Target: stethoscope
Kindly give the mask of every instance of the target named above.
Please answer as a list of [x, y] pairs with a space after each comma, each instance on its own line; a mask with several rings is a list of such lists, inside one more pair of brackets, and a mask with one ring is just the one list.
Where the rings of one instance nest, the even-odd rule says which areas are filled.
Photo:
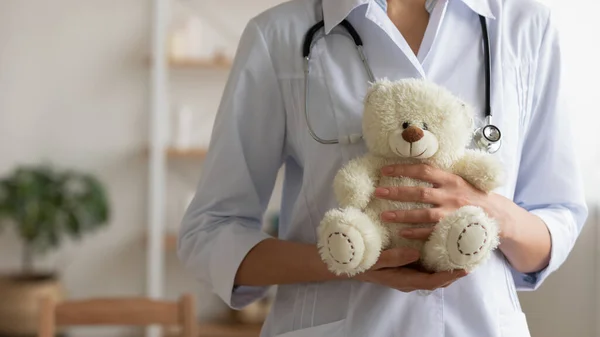
[[[483, 35], [485, 67], [485, 126], [479, 128], [474, 132], [473, 139], [476, 146], [480, 149], [490, 153], [494, 153], [498, 151], [501, 145], [501, 133], [498, 127], [492, 124], [491, 95], [491, 86], [490, 51], [487, 25], [484, 17], [479, 15]], [[318, 39], [326, 36], [324, 35], [314, 40], [315, 34], [324, 27], [324, 21], [321, 20], [307, 31], [304, 42], [303, 47], [305, 82], [304, 86], [305, 100], [304, 111], [306, 122], [310, 135], [318, 142], [322, 144], [350, 144], [358, 142], [362, 137], [361, 135], [350, 135], [340, 139], [323, 139], [316, 135], [310, 123], [308, 111], [309, 97], [309, 79], [311, 52], [311, 48]], [[362, 39], [354, 28], [347, 20], [343, 20], [340, 24], [347, 32], [353, 40], [368, 77], [371, 83], [375, 82], [375, 78], [364, 53]]]

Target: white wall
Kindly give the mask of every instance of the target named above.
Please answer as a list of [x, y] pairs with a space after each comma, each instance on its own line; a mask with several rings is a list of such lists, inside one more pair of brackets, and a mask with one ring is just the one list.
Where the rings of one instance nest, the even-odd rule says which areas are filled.
[[[75, 298], [100, 295], [142, 295], [145, 290], [145, 258], [144, 233], [146, 226], [147, 164], [144, 152], [148, 137], [149, 91], [149, 67], [147, 61], [149, 50], [152, 1], [144, 0], [37, 0], [2, 0], [0, 4], [0, 174], [6, 173], [17, 164], [50, 160], [61, 166], [78, 168], [96, 173], [108, 186], [114, 213], [110, 227], [80, 243], [70, 244], [54, 254], [39, 261], [38, 268], [51, 268], [58, 266], [70, 297]], [[240, 33], [248, 19], [259, 11], [278, 2], [274, 0], [233, 1], [197, 0], [184, 2], [203, 13], [224, 31], [228, 49], [234, 50]], [[173, 97], [181, 101], [193, 98], [196, 107], [203, 105], [209, 111], [216, 108], [227, 72], [179, 71], [172, 75]], [[223, 305], [183, 273], [174, 255], [168, 255], [166, 276], [167, 296], [175, 298], [183, 291], [197, 292], [202, 317], [208, 319], [220, 313]], [[170, 164], [170, 187], [181, 192], [169, 196], [170, 206], [179, 206], [183, 187], [194, 188], [200, 166], [199, 162], [175, 162]], [[17, 268], [20, 260], [20, 247], [11, 231], [0, 234], [0, 273]], [[177, 213], [170, 212], [170, 221], [177, 222]]]
[[[74, 167], [95, 172], [108, 184], [114, 215], [110, 229], [89, 239], [84, 246], [74, 247], [56, 257], [72, 296], [106, 293], [139, 293], [142, 288], [143, 266], [143, 248], [138, 242], [144, 223], [146, 163], [140, 154], [146, 141], [147, 99], [147, 71], [143, 59], [148, 40], [149, 8], [147, 1], [139, 0], [119, 1], [0, 1], [0, 169], [5, 172], [17, 164], [49, 160], [61, 166]], [[2, 269], [14, 267], [18, 261], [19, 247], [11, 236], [1, 235], [2, 251], [0, 262]]]
[[[75, 297], [100, 295], [141, 294], [144, 288], [144, 247], [140, 238], [144, 225], [146, 163], [140, 153], [146, 140], [147, 100], [147, 71], [142, 61], [148, 42], [149, 4], [144, 0], [62, 1], [0, 1], [0, 170], [4, 173], [16, 164], [50, 160], [62, 166], [74, 167], [95, 172], [108, 184], [114, 215], [109, 229], [78, 244], [67, 247], [42, 263], [40, 267], [58, 266], [70, 296]], [[0, 269], [4, 270], [17, 267], [20, 251], [13, 235], [1, 235]]]

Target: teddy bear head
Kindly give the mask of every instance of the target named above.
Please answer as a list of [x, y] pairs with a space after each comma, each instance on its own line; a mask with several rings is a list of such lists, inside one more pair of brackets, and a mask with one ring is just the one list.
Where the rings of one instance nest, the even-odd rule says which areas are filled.
[[364, 100], [363, 127], [363, 137], [370, 152], [375, 155], [388, 158], [404, 158], [411, 162], [424, 162], [441, 166], [449, 166], [462, 156], [471, 139], [474, 125], [472, 108], [446, 89], [430, 81], [410, 78], [396, 81], [378, 80], [371, 85]]

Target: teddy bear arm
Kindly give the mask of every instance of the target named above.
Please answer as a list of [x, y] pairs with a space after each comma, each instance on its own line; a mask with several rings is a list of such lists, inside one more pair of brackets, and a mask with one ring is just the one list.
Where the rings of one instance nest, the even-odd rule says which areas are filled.
[[502, 166], [498, 159], [493, 155], [481, 151], [473, 150], [467, 150], [464, 155], [454, 167], [454, 173], [460, 176], [476, 188], [487, 193], [490, 192], [502, 184], [503, 178]]
[[334, 190], [336, 198], [341, 207], [354, 207], [363, 210], [368, 204], [371, 199], [376, 187], [375, 187], [378, 180], [378, 170], [375, 162], [366, 157], [363, 157], [352, 160], [337, 173], [334, 180]]

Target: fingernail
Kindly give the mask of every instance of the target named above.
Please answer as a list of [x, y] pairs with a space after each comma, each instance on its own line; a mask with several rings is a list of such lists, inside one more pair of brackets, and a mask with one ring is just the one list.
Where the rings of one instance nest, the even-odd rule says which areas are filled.
[[387, 220], [394, 220], [396, 218], [396, 214], [393, 212], [384, 212], [383, 214], [383, 218]]
[[407, 259], [412, 259], [410, 260], [417, 259], [419, 258], [419, 253], [415, 251], [411, 251], [407, 253], [406, 254]]
[[392, 167], [385, 167], [382, 169], [382, 173], [385, 174], [392, 174], [394, 172], [394, 168]]
[[414, 231], [410, 230], [403, 230], [400, 232], [401, 236], [403, 236], [410, 237], [414, 235]]
[[389, 189], [385, 188], [377, 188], [375, 192], [376, 192], [377, 195], [381, 196], [385, 196], [389, 195], [390, 192]]

